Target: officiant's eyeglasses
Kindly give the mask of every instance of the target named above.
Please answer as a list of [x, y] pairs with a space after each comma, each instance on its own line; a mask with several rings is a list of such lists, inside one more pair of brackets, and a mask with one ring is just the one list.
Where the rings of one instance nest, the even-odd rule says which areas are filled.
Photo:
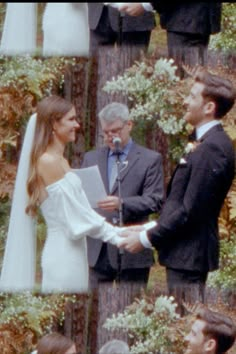
[[109, 134], [112, 135], [120, 135], [123, 129], [127, 123], [128, 122], [124, 122], [122, 125], [122, 126], [112, 129], [108, 130], [105, 129], [102, 131], [104, 136], [108, 136]]

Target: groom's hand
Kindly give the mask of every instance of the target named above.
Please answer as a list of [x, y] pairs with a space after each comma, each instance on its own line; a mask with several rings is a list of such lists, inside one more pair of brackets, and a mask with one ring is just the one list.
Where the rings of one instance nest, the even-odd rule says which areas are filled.
[[130, 4], [125, 4], [119, 8], [119, 11], [131, 16], [139, 16], [143, 14], [145, 10], [142, 4], [143, 3], [128, 3]]
[[122, 237], [124, 237], [124, 241], [120, 242], [119, 244], [119, 248], [125, 249], [127, 251], [131, 253], [137, 253], [143, 250], [144, 248], [141, 242], [140, 241], [140, 236], [139, 238], [140, 232], [141, 231], [137, 231], [125, 230], [119, 235]]

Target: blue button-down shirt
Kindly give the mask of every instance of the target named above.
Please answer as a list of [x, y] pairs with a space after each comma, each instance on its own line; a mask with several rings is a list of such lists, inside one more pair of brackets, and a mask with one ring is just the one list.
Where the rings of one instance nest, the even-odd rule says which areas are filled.
[[[123, 148], [121, 152], [119, 157], [121, 162], [125, 161], [126, 160], [131, 147], [133, 143], [133, 140], [130, 138], [128, 142]], [[111, 173], [113, 164], [116, 163], [116, 157], [117, 157], [112, 150], [110, 150], [108, 156], [108, 167], [107, 171], [108, 175], [108, 180], [110, 180]]]

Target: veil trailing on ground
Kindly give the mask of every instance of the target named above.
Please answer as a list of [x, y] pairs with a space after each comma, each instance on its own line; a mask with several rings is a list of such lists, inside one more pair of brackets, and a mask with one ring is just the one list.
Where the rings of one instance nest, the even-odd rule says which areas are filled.
[[30, 118], [27, 127], [22, 148], [20, 159], [18, 166], [10, 216], [10, 220], [7, 237], [0, 280], [0, 291], [9, 292], [15, 292], [29, 290], [33, 289], [35, 282], [36, 254], [36, 224], [35, 219], [26, 214], [25, 209], [28, 203], [28, 195], [26, 187], [26, 183], [29, 172], [29, 167], [30, 155], [34, 138], [36, 122], [36, 114], [33, 114]]
[[4, 23], [0, 49], [1, 54], [6, 55], [17, 55], [34, 54], [36, 49], [37, 20], [37, 3], [7, 3], [6, 12]]

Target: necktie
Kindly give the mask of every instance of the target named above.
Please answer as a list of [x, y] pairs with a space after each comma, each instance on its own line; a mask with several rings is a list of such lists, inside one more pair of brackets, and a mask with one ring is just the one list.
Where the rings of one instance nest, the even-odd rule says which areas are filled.
[[113, 159], [112, 157], [112, 166], [111, 173], [109, 181], [109, 191], [111, 192], [112, 189], [117, 177], [118, 172], [117, 169], [117, 165], [116, 158], [115, 154]]

